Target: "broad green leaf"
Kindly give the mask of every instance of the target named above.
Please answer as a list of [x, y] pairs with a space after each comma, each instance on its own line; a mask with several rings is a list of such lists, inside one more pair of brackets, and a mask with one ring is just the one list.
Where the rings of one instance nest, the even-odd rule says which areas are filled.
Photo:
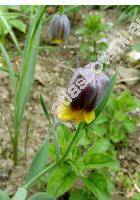
[[[108, 179], [107, 178], [104, 174], [96, 172], [92, 172], [94, 173], [91, 173], [88, 177], [84, 179], [84, 183], [91, 192], [96, 196], [98, 200], [107, 200], [111, 199], [109, 198], [111, 190], [109, 190], [115, 188], [113, 187], [113, 183]], [[112, 188], [111, 186], [112, 184]]]
[[48, 194], [49, 193], [43, 192], [39, 192], [35, 194], [28, 199], [29, 200], [55, 200], [57, 199], [53, 197]]
[[41, 6], [39, 6], [39, 7], [34, 20], [31, 26], [27, 35], [24, 52], [23, 60], [21, 66], [21, 70], [20, 77], [17, 94], [16, 96], [15, 109], [15, 127], [16, 129], [19, 127], [21, 120], [23, 116], [24, 111], [27, 101], [29, 98], [33, 84], [34, 80], [35, 69], [37, 56], [38, 52], [40, 36], [42, 23], [42, 18], [45, 11], [45, 7]]
[[75, 183], [76, 179], [76, 174], [71, 167], [72, 166], [65, 165], [61, 165], [63, 166], [58, 166], [49, 177], [48, 180], [47, 191], [46, 189], [47, 193], [48, 193], [53, 196], [58, 197], [62, 195], [71, 188], [74, 183]]
[[8, 31], [11, 36], [12, 39], [16, 46], [18, 50], [19, 51], [20, 51], [20, 47], [17, 39], [15, 34], [7, 20], [4, 16], [3, 13], [0, 12], [0, 19], [1, 23], [3, 23], [5, 27]]
[[0, 200], [10, 200], [10, 199], [7, 193], [4, 191], [0, 189]]
[[27, 192], [28, 191], [23, 188], [19, 188], [15, 195], [14, 196], [11, 200], [25, 200], [26, 198]]
[[49, 142], [49, 138], [47, 138], [44, 144], [41, 148], [37, 153], [35, 156], [35, 158], [33, 160], [31, 165], [27, 176], [25, 180], [25, 184], [29, 181], [35, 176], [42, 170], [44, 169], [48, 161], [49, 145], [50, 145]]
[[106, 93], [103, 98], [99, 106], [98, 105], [96, 109], [95, 107], [95, 111], [96, 117], [100, 114], [107, 102], [112, 92], [116, 79], [117, 73], [115, 73], [114, 76], [111, 77], [110, 81], [109, 86]]
[[102, 115], [100, 115], [97, 119], [95, 123], [98, 125], [102, 125], [104, 123], [108, 121], [108, 119], [106, 115], [102, 113]]
[[26, 33], [26, 24], [25, 23], [18, 19], [14, 19], [9, 22], [12, 26], [16, 28], [20, 31], [24, 33]]
[[74, 166], [75, 169], [77, 173], [81, 173], [79, 172], [83, 171], [84, 167], [84, 163], [83, 154], [80, 150], [80, 148], [78, 149], [79, 148], [75, 149], [75, 156], [73, 152], [74, 161], [71, 161], [68, 163], [73, 164], [71, 166], [73, 167]]
[[71, 134], [72, 136], [70, 129], [66, 126], [64, 124], [60, 124], [57, 128], [57, 131], [59, 142], [61, 146], [62, 147], [63, 147], [68, 144], [69, 141], [70, 143], [71, 138]]
[[88, 150], [88, 153], [101, 153], [107, 151], [108, 147], [109, 149], [110, 144], [109, 140], [105, 139], [106, 138], [102, 138], [96, 141], [95, 142]]
[[85, 130], [83, 128], [79, 133], [79, 134], [76, 141], [76, 145], [78, 146], [78, 145], [82, 146], [86, 146], [90, 144], [91, 143], [90, 139], [87, 135]]
[[88, 198], [88, 194], [86, 190], [82, 189], [77, 189], [72, 192], [70, 194], [69, 200], [91, 200]]
[[125, 131], [123, 127], [119, 127], [119, 124], [121, 124], [116, 121], [112, 121], [111, 125], [110, 123], [109, 131], [110, 135], [109, 136], [112, 141], [116, 143], [124, 139], [125, 137]]
[[126, 119], [123, 123], [124, 126], [129, 133], [131, 133], [135, 130], [136, 126], [134, 122], [129, 119]]
[[16, 77], [15, 73], [13, 69], [13, 67], [7, 52], [6, 51], [4, 47], [0, 41], [0, 49], [1, 51], [7, 66], [6, 66], [11, 77], [13, 86], [16, 91]]
[[90, 169], [94, 169], [109, 168], [116, 170], [117, 170], [119, 166], [117, 161], [109, 155], [106, 153], [95, 153], [90, 151], [88, 152], [87, 153], [84, 158], [85, 166], [85, 168]]

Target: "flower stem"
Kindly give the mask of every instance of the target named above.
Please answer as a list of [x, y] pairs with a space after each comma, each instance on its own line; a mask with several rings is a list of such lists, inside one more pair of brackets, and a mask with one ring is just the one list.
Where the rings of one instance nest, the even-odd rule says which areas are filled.
[[63, 14], [64, 12], [64, 5], [61, 5], [60, 8], [60, 13]]
[[80, 128], [81, 130], [81, 124], [82, 126], [81, 122], [78, 126], [76, 131], [67, 149], [65, 153], [59, 161], [58, 159], [58, 161], [51, 164], [44, 169], [40, 172], [33, 178], [24, 185], [24, 187], [26, 190], [30, 188], [33, 184], [35, 182], [42, 176], [46, 173], [51, 171], [51, 170], [55, 168], [59, 165], [65, 160], [71, 149], [78, 135], [79, 131]]

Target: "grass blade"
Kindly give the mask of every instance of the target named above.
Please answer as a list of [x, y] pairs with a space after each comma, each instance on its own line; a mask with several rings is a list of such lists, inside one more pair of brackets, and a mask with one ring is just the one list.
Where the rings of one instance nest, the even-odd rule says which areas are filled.
[[[8, 54], [5, 49], [1, 42], [0, 43], [0, 49], [1, 51], [7, 66], [7, 69], [4, 70], [6, 71], [7, 70], [8, 71], [12, 79], [12, 83], [15, 90], [16, 90], [16, 75], [13, 69], [13, 67], [8, 55]], [[1, 68], [1, 70], [3, 69], [5, 68]]]
[[11, 200], [25, 200], [27, 195], [27, 190], [26, 190], [23, 188], [19, 188], [15, 195], [14, 196]]
[[48, 111], [47, 106], [45, 102], [44, 98], [41, 94], [40, 96], [40, 102], [42, 106], [44, 113], [47, 118], [49, 122], [49, 128], [52, 129], [53, 129], [54, 135], [55, 148], [56, 160], [59, 160], [60, 154], [60, 147], [57, 134], [57, 133], [56, 129], [55, 131], [51, 123], [50, 116]]
[[28, 33], [27, 38], [25, 45], [25, 47], [22, 64], [21, 67], [21, 72], [20, 77], [17, 94], [16, 96], [15, 109], [15, 128], [17, 128], [20, 124], [21, 120], [23, 116], [24, 110], [30, 94], [34, 80], [35, 68], [38, 51], [39, 45], [40, 36], [42, 23], [42, 18], [45, 10], [43, 6], [40, 6], [35, 17], [35, 19], [30, 28]]
[[49, 121], [48, 134], [47, 138], [45, 142], [35, 156], [34, 160], [33, 160], [27, 176], [25, 182], [25, 184], [29, 181], [41, 171], [44, 169], [47, 164], [48, 160], [48, 158], [50, 143], [49, 143], [51, 128], [51, 122], [49, 114], [46, 103], [45, 102], [44, 98], [41, 94], [40, 96], [40, 100], [44, 113], [48, 120]]
[[4, 191], [0, 189], [0, 200], [10, 200], [10, 199], [7, 193]]
[[49, 122], [50, 127], [51, 126], [51, 122], [49, 114], [46, 103], [45, 102], [44, 98], [41, 94], [40, 96], [40, 102], [43, 109], [44, 113], [48, 120]]

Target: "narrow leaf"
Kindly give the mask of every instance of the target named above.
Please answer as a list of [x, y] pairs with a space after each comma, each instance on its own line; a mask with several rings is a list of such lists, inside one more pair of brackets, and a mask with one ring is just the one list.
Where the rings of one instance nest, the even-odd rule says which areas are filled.
[[10, 199], [7, 193], [4, 191], [0, 189], [0, 200], [10, 200]]
[[7, 52], [6, 51], [4, 47], [0, 41], [0, 49], [1, 51], [7, 66], [8, 71], [12, 79], [12, 83], [15, 90], [16, 90], [16, 78], [15, 71], [14, 73], [13, 67]]
[[40, 6], [37, 11], [37, 13], [33, 23], [32, 24], [29, 30], [26, 41], [25, 46], [23, 59], [21, 67], [21, 71], [19, 83], [18, 87], [18, 91], [16, 96], [15, 109], [15, 126], [16, 130], [18, 128], [20, 123], [23, 116], [24, 110], [31, 91], [34, 80], [34, 78], [36, 62], [38, 51], [40, 37], [42, 22], [42, 18], [46, 7]]
[[25, 200], [26, 199], [27, 191], [23, 188], [19, 188], [15, 195], [14, 196], [11, 200]]
[[33, 160], [27, 176], [25, 180], [25, 184], [35, 176], [41, 171], [44, 169], [47, 164], [48, 160], [48, 157], [50, 145], [49, 141], [50, 137], [51, 127], [51, 122], [49, 114], [47, 107], [47, 106], [44, 99], [42, 95], [40, 95], [40, 101], [44, 112], [49, 122], [48, 133], [47, 138], [45, 142], [35, 156], [34, 160]]
[[[49, 126], [50, 129], [53, 128], [51, 124], [51, 121], [50, 116], [48, 111], [47, 106], [45, 102], [44, 98], [41, 94], [40, 97], [40, 102], [42, 106], [44, 113], [48, 120], [49, 122], [49, 124], [50, 128]], [[60, 147], [58, 139], [57, 131], [54, 130], [53, 133], [54, 131], [54, 136], [55, 148], [56, 160], [59, 160], [60, 152]]]
[[50, 125], [51, 125], [50, 115], [49, 114], [48, 109], [43, 96], [41, 94], [40, 96], [40, 102], [43, 109], [44, 113], [48, 120]]
[[49, 138], [47, 138], [45, 142], [41, 148], [37, 153], [35, 156], [34, 160], [33, 160], [27, 176], [25, 180], [25, 184], [35, 176], [42, 170], [43, 170], [46, 165], [48, 161], [49, 145]]

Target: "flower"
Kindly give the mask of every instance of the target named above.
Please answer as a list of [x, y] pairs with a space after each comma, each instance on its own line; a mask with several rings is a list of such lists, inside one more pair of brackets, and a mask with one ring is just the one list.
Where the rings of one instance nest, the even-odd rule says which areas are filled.
[[103, 72], [97, 73], [86, 66], [85, 68], [79, 68], [75, 71], [73, 76], [68, 86], [67, 93], [66, 91], [65, 99], [59, 106], [57, 111], [58, 117], [60, 120], [80, 122], [85, 122], [89, 124], [91, 122], [95, 119], [95, 114], [94, 109], [99, 105], [107, 90], [109, 85], [109, 76], [107, 75]]
[[53, 43], [55, 44], [59, 44], [64, 42], [67, 38], [70, 32], [70, 24], [69, 20], [67, 16], [63, 14], [63, 15], [56, 14], [52, 19], [51, 21], [50, 28], [50, 32], [52, 39]]

